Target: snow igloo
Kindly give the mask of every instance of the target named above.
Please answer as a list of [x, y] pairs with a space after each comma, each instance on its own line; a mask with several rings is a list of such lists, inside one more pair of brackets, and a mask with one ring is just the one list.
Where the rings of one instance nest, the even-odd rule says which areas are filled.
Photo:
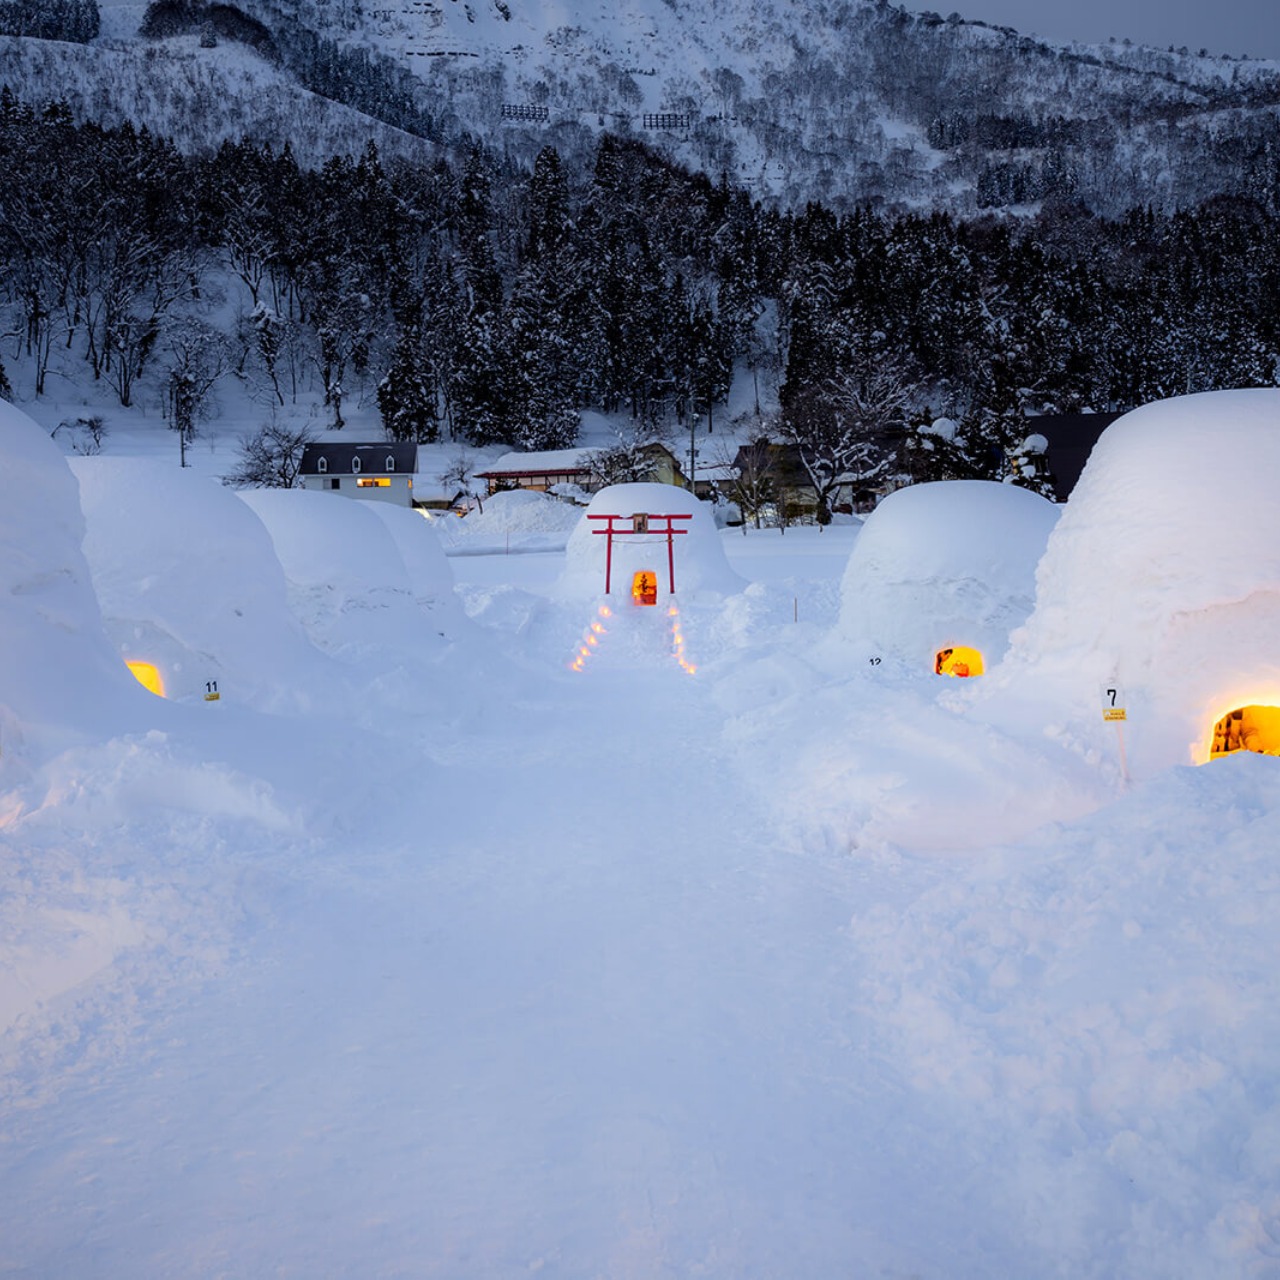
[[1280, 509], [1274, 492], [1280, 481], [1280, 390], [1260, 389], [1197, 394], [1149, 404], [1119, 418], [1100, 437], [1038, 566], [1036, 608], [1015, 639], [1000, 679], [1005, 690], [1052, 699], [1063, 722], [1093, 725], [1091, 737], [1105, 730], [1099, 702], [1108, 687], [1121, 691], [1130, 764], [1136, 774], [1243, 750], [1280, 754]]
[[[332, 494], [297, 490], [265, 489], [240, 491], [239, 497], [265, 525], [284, 573], [290, 607], [312, 643], [327, 654], [354, 661], [394, 651], [418, 655], [443, 646], [440, 631], [419, 601], [444, 590], [442, 575], [449, 572], [445, 560], [426, 553], [415, 556], [412, 574], [398, 544], [409, 535], [384, 517], [381, 504], [369, 504]], [[422, 518], [408, 511], [406, 519], [418, 521], [425, 539], [435, 536]]]
[[987, 481], [954, 480], [919, 484], [890, 493], [867, 518], [855, 542], [842, 581], [836, 640], [843, 654], [862, 667], [886, 666], [896, 671], [954, 677], [983, 676], [1004, 653], [1011, 631], [1025, 620], [1034, 604], [1035, 570], [1060, 511], [1053, 503], [1023, 488]]
[[76, 482], [63, 455], [39, 426], [13, 405], [0, 399], [0, 600], [4, 601], [0, 635], [0, 747], [6, 756], [37, 740], [50, 750], [86, 736], [105, 736], [145, 724], [151, 701], [129, 674], [108, 637], [82, 545], [85, 529]]
[[559, 595], [577, 598], [609, 597], [613, 604], [659, 607], [670, 603], [673, 581], [676, 598], [705, 593], [724, 595], [740, 591], [746, 583], [730, 568], [710, 506], [686, 490], [664, 484], [636, 483], [608, 486], [595, 494], [567, 540], [565, 568], [559, 583]]
[[155, 459], [92, 457], [70, 459], [86, 520], [84, 547], [108, 631], [122, 659], [146, 688], [168, 699], [228, 700], [275, 712], [297, 709], [300, 688], [321, 678], [322, 655], [311, 646], [288, 609], [285, 579], [266, 529], [234, 492], [212, 479]]

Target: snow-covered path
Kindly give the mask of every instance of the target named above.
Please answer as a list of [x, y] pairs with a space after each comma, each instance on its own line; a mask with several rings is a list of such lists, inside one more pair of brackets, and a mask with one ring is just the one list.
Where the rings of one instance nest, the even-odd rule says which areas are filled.
[[1273, 955], [1280, 919], [1275, 762], [1259, 755], [1169, 771], [1123, 792], [1107, 771], [1024, 731], [1013, 737], [951, 709], [931, 678], [870, 676], [822, 641], [837, 610], [837, 541], [742, 542], [749, 588], [681, 605], [696, 678], [673, 662], [665, 618], [627, 609], [580, 674], [565, 665], [596, 606], [557, 598], [549, 557], [466, 558], [461, 594], [476, 625], [449, 648], [394, 659], [355, 713], [263, 717], [245, 706], [163, 703], [162, 729], [93, 740], [62, 755], [0, 795], [0, 1012], [16, 1018], [0, 1039], [0, 1275], [51, 1277], [685, 1277], [887, 1277], [1237, 1280], [1275, 1274], [1280, 1251], [1280, 1016]]
[[[977, 1168], [951, 1140], [905, 1119], [899, 1081], [867, 1051], [844, 929], [863, 874], [852, 864], [796, 855], [773, 831], [765, 808], [718, 758], [719, 719], [703, 688], [672, 666], [553, 678], [543, 696], [467, 740], [423, 747], [429, 759], [403, 762], [400, 814], [379, 814], [377, 846], [324, 845], [241, 877], [239, 957], [206, 988], [148, 992], [128, 1055], [90, 1080], [68, 1078], [48, 1102], [12, 1116], [0, 1160], [9, 1213], [0, 1270], [43, 1276], [294, 1275], [830, 1276], [861, 1257], [903, 1267], [942, 1263], [929, 1246], [932, 1206], [913, 1200], [922, 1160], [941, 1186], [965, 1186]], [[450, 793], [485, 797], [462, 815], [446, 803]]]

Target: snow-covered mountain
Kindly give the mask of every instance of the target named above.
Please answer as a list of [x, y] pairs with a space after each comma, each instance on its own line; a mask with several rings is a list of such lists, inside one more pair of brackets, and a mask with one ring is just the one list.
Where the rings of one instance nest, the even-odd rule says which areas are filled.
[[524, 162], [549, 142], [567, 157], [584, 155], [603, 129], [639, 136], [676, 160], [747, 189], [767, 202], [947, 209], [963, 213], [1073, 199], [1106, 213], [1141, 204], [1174, 207], [1271, 183], [1280, 146], [1280, 64], [1124, 44], [1055, 46], [1001, 27], [863, 0], [802, 4], [789, 0], [580, 0], [573, 4], [510, 0], [241, 0], [239, 7], [188, 0], [114, 4], [107, 0], [99, 39], [89, 46], [23, 39], [0, 39], [0, 78], [26, 100], [64, 96], [78, 115], [111, 124], [130, 118], [191, 147], [245, 135], [279, 144], [288, 137], [302, 155], [355, 148], [362, 134], [392, 152], [421, 152], [421, 139], [452, 148], [481, 137]]

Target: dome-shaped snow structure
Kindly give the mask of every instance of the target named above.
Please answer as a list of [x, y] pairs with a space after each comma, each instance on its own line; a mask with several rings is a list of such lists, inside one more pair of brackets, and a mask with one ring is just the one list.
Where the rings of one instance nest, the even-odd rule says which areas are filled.
[[1036, 566], [1060, 511], [1051, 502], [1023, 488], [984, 481], [943, 481], [912, 486], [889, 494], [867, 518], [856, 539], [842, 582], [842, 602], [835, 640], [857, 665], [885, 664], [911, 672], [963, 675], [982, 675], [1003, 655], [1011, 630], [1021, 624], [1033, 606]]
[[1274, 493], [1280, 481], [1280, 390], [1261, 389], [1199, 394], [1146, 405], [1113, 422], [1096, 445], [1038, 567], [1036, 608], [1012, 646], [1000, 684], [1052, 696], [1062, 709], [1101, 727], [1100, 690], [1117, 684], [1127, 705], [1131, 760], [1139, 771], [1208, 758], [1219, 725], [1223, 739], [1243, 737], [1220, 723], [1237, 710], [1280, 705], [1280, 508]]
[[212, 696], [273, 711], [297, 709], [308, 701], [298, 691], [323, 679], [318, 669], [326, 660], [308, 641], [288, 608], [285, 580], [266, 529], [235, 493], [212, 479], [153, 459], [91, 457], [70, 460], [79, 484], [87, 530], [84, 547], [109, 634], [124, 661], [140, 665], [140, 679], [154, 671], [155, 691], [173, 699]]
[[[676, 597], [697, 593], [731, 594], [742, 589], [746, 583], [730, 568], [711, 508], [688, 491], [665, 484], [639, 483], [609, 486], [596, 493], [567, 541], [565, 566], [558, 592], [569, 597], [604, 596], [607, 571], [611, 596], [619, 600], [652, 596], [650, 603], [660, 604], [668, 598], [673, 570]], [[666, 528], [688, 531], [675, 533], [668, 540]], [[611, 522], [604, 517], [612, 517], [613, 537], [606, 532]]]
[[289, 603], [310, 639], [323, 651], [356, 660], [372, 650], [398, 648], [417, 652], [430, 647], [439, 635], [415, 599], [415, 592], [394, 536], [370, 504], [329, 494], [299, 490], [242, 490], [239, 496], [267, 527], [287, 583]]
[[64, 457], [41, 428], [14, 406], [0, 399], [0, 600], [4, 601], [0, 632], [0, 725], [8, 751], [17, 740], [40, 740], [54, 749], [69, 736], [118, 732], [124, 717], [137, 724], [148, 697], [133, 680], [109, 641], [82, 548], [85, 527], [76, 483]]
[[453, 572], [435, 529], [418, 512], [389, 503], [372, 503], [368, 507], [386, 526], [405, 566], [411, 591], [419, 607], [429, 614], [433, 625], [452, 633], [465, 624], [462, 608], [455, 593]]

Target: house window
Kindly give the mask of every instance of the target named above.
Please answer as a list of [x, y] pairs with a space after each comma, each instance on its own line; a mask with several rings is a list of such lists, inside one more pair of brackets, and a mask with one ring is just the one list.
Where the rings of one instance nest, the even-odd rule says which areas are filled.
[[318, 459], [317, 468], [318, 473], [323, 474], [327, 472], [328, 470], [327, 458], [322, 456]]
[[362, 477], [357, 480], [357, 488], [385, 488], [390, 487], [391, 482], [388, 477], [382, 476], [380, 477]]
[[395, 460], [393, 456], [388, 455], [385, 462], [384, 470], [388, 472], [395, 472]]
[[327, 481], [328, 487], [332, 490], [336, 490], [340, 489], [340, 478], [332, 478]]
[[358, 456], [353, 456], [351, 467], [352, 473], [359, 473], [361, 470], [361, 462]]

